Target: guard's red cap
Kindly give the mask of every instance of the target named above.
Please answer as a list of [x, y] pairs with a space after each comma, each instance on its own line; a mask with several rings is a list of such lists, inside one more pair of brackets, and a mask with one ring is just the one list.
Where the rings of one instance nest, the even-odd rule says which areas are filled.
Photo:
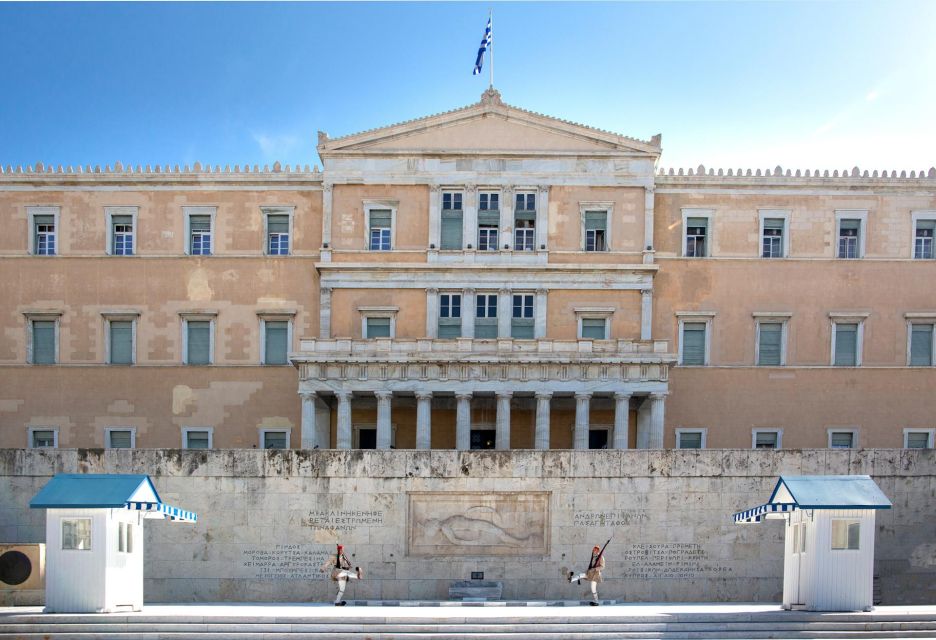
[[593, 547], [593, 551], [600, 551], [600, 547], [596, 545], [596, 546]]
[[343, 548], [343, 546], [339, 544], [337, 546], [338, 551], [341, 551]]

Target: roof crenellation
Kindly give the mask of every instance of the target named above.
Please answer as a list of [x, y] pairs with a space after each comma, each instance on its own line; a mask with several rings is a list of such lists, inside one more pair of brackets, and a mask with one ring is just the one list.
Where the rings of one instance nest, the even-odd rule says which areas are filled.
[[202, 164], [196, 161], [193, 165], [140, 165], [124, 164], [118, 161], [111, 165], [84, 165], [47, 165], [40, 161], [34, 165], [0, 166], [0, 176], [77, 175], [164, 175], [168, 174], [179, 175], [200, 175], [287, 174], [319, 176], [321, 172], [317, 165], [284, 165], [277, 161], [272, 166], [255, 164], [233, 165], [227, 164], [223, 168], [219, 165]]
[[707, 168], [701, 164], [696, 168], [658, 168], [657, 178], [671, 178], [705, 180], [712, 178], [797, 179], [825, 180], [829, 179], [852, 180], [887, 180], [898, 179], [921, 180], [936, 180], [936, 167], [931, 167], [927, 170], [889, 170], [862, 170], [856, 166], [849, 170], [818, 170], [784, 169], [779, 165], [772, 169], [721, 169]]

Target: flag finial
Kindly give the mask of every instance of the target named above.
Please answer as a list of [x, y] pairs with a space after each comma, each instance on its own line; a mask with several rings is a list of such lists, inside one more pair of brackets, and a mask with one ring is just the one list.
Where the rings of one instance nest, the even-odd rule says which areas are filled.
[[491, 105], [503, 105], [500, 92], [496, 89], [490, 86], [481, 96], [481, 103]]

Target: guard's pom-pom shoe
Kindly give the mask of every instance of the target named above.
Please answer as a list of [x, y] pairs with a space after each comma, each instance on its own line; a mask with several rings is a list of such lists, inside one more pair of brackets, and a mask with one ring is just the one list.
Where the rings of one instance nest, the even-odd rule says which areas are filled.
[[569, 580], [570, 584], [574, 582], [574, 575], [575, 575], [573, 571], [570, 571], [569, 574]]
[[346, 606], [347, 602], [342, 600], [343, 601], [337, 602], [336, 601], [335, 606]]
[[590, 604], [592, 606], [598, 606], [601, 604], [597, 601], [590, 601], [589, 605]]

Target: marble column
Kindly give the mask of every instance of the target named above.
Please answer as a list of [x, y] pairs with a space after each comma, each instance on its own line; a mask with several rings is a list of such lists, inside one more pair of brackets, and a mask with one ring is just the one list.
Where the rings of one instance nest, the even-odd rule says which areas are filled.
[[476, 291], [472, 288], [467, 288], [462, 291], [461, 320], [461, 337], [468, 338], [474, 338], [475, 321], [476, 308], [475, 310]]
[[328, 287], [322, 287], [320, 290], [320, 326], [319, 337], [322, 339], [330, 339], [331, 335], [331, 305], [332, 289]]
[[431, 449], [431, 409], [432, 393], [428, 391], [416, 391], [415, 396], [417, 401], [416, 432], [416, 448], [426, 450]]
[[588, 392], [577, 392], [575, 395], [576, 404], [575, 425], [573, 444], [573, 449], [588, 449], [589, 440], [590, 412], [590, 401], [592, 394]]
[[652, 289], [641, 289], [641, 321], [640, 336], [641, 340], [652, 340], [652, 315], [653, 293]]
[[351, 401], [352, 393], [347, 391], [337, 391], [336, 396], [338, 401], [337, 420], [337, 437], [336, 448], [341, 449], [350, 449], [352, 442]]
[[662, 449], [664, 436], [664, 404], [666, 393], [651, 393], [649, 398], [650, 404], [650, 418], [648, 448], [653, 449]]
[[513, 393], [510, 391], [495, 391], [496, 401], [496, 424], [495, 447], [498, 450], [510, 450], [511, 414], [511, 400]]
[[439, 298], [439, 293], [437, 288], [428, 288], [426, 291], [427, 296], [426, 307], [426, 337], [433, 339], [438, 337]]
[[301, 408], [301, 449], [312, 449], [318, 444], [317, 440], [316, 415], [316, 394], [313, 392], [300, 393], [302, 403]]
[[391, 448], [392, 437], [391, 416], [391, 410], [392, 392], [388, 391], [376, 391], [375, 396], [377, 400], [377, 422], [376, 445], [376, 449], [386, 450]]
[[471, 428], [471, 407], [472, 393], [455, 393], [456, 402], [456, 450], [470, 450]]
[[631, 394], [627, 392], [616, 392], [614, 395], [615, 406], [613, 438], [612, 439], [611, 448], [616, 449], [628, 449], [629, 420], [629, 411]]
[[535, 392], [536, 404], [536, 414], [534, 444], [535, 448], [541, 450], [548, 450], [550, 447], [550, 415], [552, 392]]

